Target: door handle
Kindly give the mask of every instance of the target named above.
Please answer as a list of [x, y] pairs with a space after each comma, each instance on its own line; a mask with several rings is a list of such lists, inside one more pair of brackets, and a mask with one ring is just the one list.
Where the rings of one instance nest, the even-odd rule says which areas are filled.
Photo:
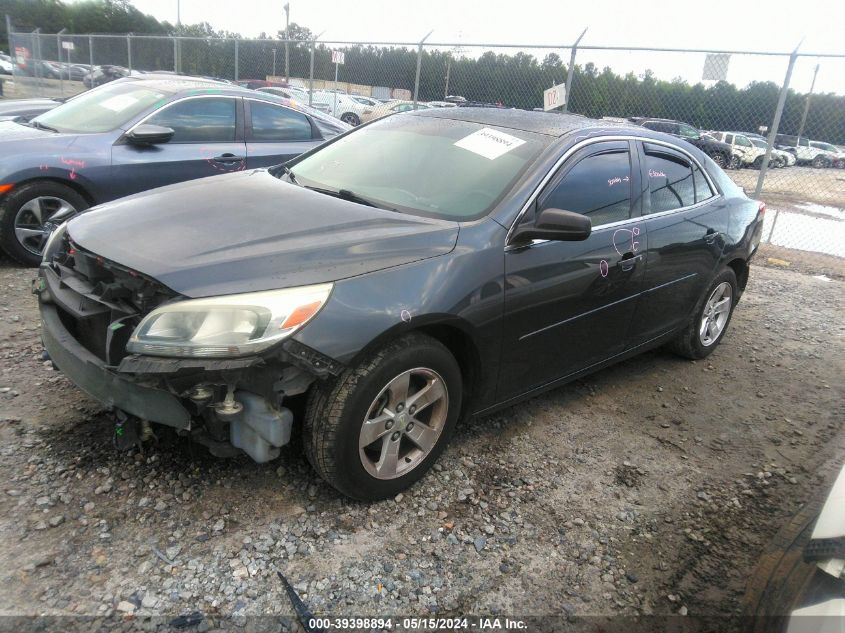
[[235, 155], [230, 153], [224, 153], [223, 155], [217, 156], [212, 159], [213, 161], [226, 164], [231, 163], [240, 162], [244, 160], [244, 157]]
[[642, 257], [642, 255], [634, 255], [631, 253], [626, 253], [622, 258], [617, 264], [620, 269], [625, 272], [630, 271], [635, 267], [637, 263]]
[[713, 244], [720, 235], [720, 232], [716, 231], [713, 229], [708, 229], [704, 237], [704, 241], [708, 244]]

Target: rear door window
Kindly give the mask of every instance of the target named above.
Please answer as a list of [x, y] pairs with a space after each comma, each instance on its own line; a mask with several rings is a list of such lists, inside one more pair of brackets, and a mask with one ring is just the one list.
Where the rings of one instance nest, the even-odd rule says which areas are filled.
[[165, 108], [148, 119], [146, 123], [172, 128], [175, 133], [169, 144], [182, 143], [201, 143], [234, 142], [236, 130], [236, 98], [204, 97], [185, 99]]
[[271, 142], [311, 140], [313, 134], [309, 119], [303, 114], [289, 109], [282, 106], [259, 101], [249, 100], [252, 129], [251, 140], [261, 142]]
[[693, 205], [696, 201], [694, 180], [690, 163], [679, 154], [652, 144], [644, 144], [646, 163], [646, 176], [648, 180], [650, 201], [650, 213], [657, 213], [681, 208]]

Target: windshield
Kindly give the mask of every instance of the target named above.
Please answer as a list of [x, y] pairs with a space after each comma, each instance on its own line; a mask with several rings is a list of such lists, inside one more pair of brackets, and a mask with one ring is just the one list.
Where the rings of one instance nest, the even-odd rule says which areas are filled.
[[34, 121], [61, 132], [78, 133], [94, 133], [110, 131], [122, 126], [160, 100], [168, 96], [165, 92], [145, 87], [134, 81], [109, 84], [82, 94], [55, 108], [35, 118]]
[[418, 215], [455, 220], [475, 219], [488, 213], [514, 182], [550, 141], [550, 137], [517, 130], [497, 128], [476, 123], [410, 115], [396, 115], [377, 121], [307, 156], [292, 166], [295, 181], [300, 185], [335, 191], [345, 190], [366, 198], [381, 206]]

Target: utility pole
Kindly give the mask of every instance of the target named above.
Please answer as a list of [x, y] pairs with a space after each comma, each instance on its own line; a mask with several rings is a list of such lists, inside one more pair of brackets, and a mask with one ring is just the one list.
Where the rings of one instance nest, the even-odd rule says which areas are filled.
[[286, 17], [285, 40], [285, 83], [289, 83], [289, 20], [290, 6], [288, 1], [284, 6], [284, 9]]
[[815, 67], [814, 73], [810, 89], [806, 97], [805, 105], [799, 127], [798, 134], [799, 139], [803, 134], [810, 105], [811, 97], [813, 93], [816, 80], [819, 69], [819, 64], [817, 63]]

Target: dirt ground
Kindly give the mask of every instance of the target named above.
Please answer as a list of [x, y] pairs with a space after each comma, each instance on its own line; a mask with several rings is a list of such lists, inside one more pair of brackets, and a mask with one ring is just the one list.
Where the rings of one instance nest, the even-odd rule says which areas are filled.
[[820, 280], [810, 268], [767, 266], [762, 255], [719, 350], [702, 362], [683, 360], [659, 349], [495, 415], [464, 423], [434, 470], [403, 496], [376, 504], [350, 503], [320, 481], [295, 448], [285, 449], [279, 461], [259, 466], [246, 459], [217, 460], [197, 446], [163, 439], [142, 452], [118, 453], [112, 447], [113, 418], [42, 361], [37, 308], [28, 286], [33, 273], [0, 261], [0, 441], [0, 613], [7, 615], [103, 616], [150, 627], [178, 615], [198, 611], [203, 622], [186, 630], [255, 623], [255, 616], [294, 614], [274, 571], [284, 571], [315, 616], [554, 615], [562, 622], [595, 616], [687, 615], [722, 616], [739, 614], [746, 581], [764, 545], [808, 497], [827, 487], [845, 458], [845, 410], [842, 375], [845, 370], [845, 280]]

